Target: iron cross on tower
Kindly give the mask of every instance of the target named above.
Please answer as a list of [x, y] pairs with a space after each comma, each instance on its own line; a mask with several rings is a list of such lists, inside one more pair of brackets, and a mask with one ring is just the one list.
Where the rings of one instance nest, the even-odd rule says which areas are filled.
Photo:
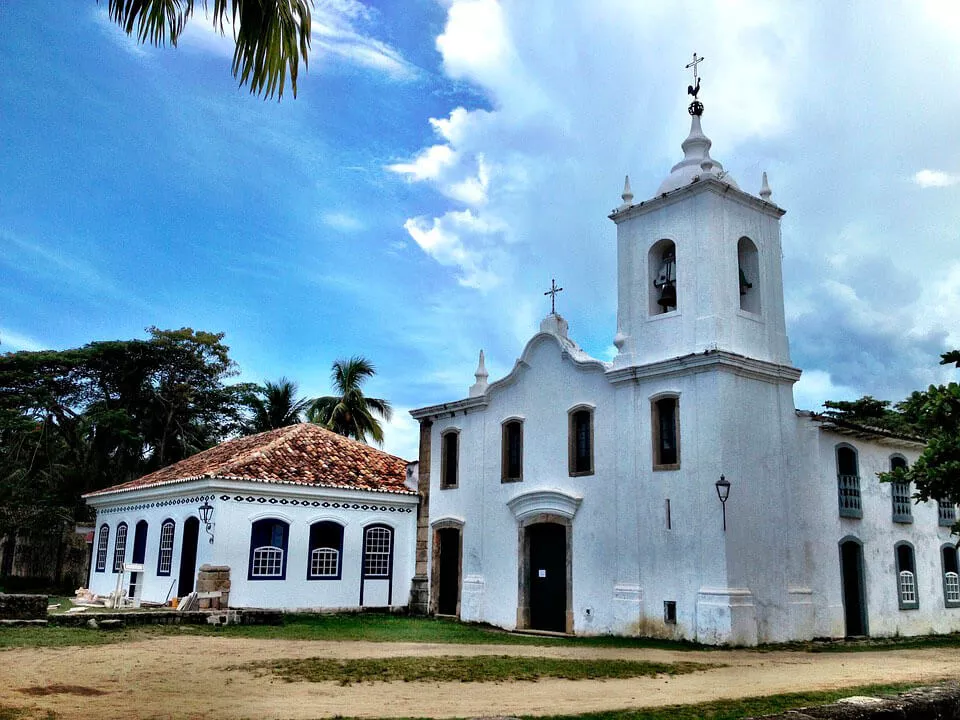
[[696, 101], [700, 87], [700, 83], [698, 75], [698, 64], [704, 60], [704, 57], [699, 57], [694, 51], [692, 62], [686, 65], [686, 69], [691, 69], [692, 67], [694, 84], [689, 86], [688, 87], [688, 93], [693, 96]]
[[563, 288], [559, 288], [556, 286], [555, 279], [551, 279], [551, 287], [544, 295], [551, 295], [551, 314], [554, 315], [556, 314], [555, 309], [555, 298], [557, 293], [563, 291]]

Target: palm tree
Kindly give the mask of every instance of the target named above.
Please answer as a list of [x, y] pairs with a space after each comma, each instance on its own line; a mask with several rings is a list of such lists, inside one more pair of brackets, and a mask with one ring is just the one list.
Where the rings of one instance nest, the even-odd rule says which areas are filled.
[[276, 383], [267, 381], [263, 387], [258, 387], [247, 399], [247, 403], [254, 414], [245, 427], [248, 435], [301, 423], [303, 414], [312, 400], [306, 398], [297, 398], [297, 384], [282, 376]]
[[338, 395], [321, 397], [314, 400], [307, 412], [307, 419], [339, 434], [365, 442], [368, 433], [377, 444], [383, 444], [383, 429], [375, 414], [380, 416], [384, 421], [390, 421], [393, 409], [387, 400], [366, 397], [360, 387], [366, 379], [374, 375], [376, 371], [374, 365], [363, 356], [355, 356], [347, 360], [339, 359], [332, 364], [331, 380]]
[[[216, 30], [223, 34], [225, 26], [232, 26], [235, 43], [232, 70], [234, 77], [239, 77], [241, 86], [249, 84], [250, 93], [282, 97], [288, 72], [293, 92], [296, 97], [299, 58], [307, 65], [311, 31], [311, 0], [212, 0], [212, 21]], [[175, 47], [188, 20], [193, 14], [197, 0], [108, 0], [108, 16], [129, 35], [136, 35], [138, 42], [162, 46], [168, 41]], [[201, 0], [205, 13], [209, 8], [211, 0]]]

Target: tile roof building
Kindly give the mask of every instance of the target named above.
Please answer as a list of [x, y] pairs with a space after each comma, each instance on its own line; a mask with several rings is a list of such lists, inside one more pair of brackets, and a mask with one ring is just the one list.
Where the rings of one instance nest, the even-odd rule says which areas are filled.
[[416, 464], [306, 422], [230, 441], [135, 480], [91, 493], [84, 497], [97, 511], [97, 526], [89, 587], [102, 596], [118, 588], [137, 600], [164, 602], [175, 595], [182, 597], [196, 587], [197, 570], [204, 564], [230, 568], [229, 606], [296, 609], [406, 605], [414, 572], [414, 552], [417, 515]]

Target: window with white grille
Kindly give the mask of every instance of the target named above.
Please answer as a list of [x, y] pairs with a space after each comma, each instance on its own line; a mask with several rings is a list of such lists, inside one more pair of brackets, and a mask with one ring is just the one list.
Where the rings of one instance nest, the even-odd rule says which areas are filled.
[[108, 551], [109, 529], [108, 525], [102, 525], [99, 531], [96, 566], [96, 572], [104, 572], [106, 565]]
[[256, 547], [253, 553], [253, 561], [251, 574], [255, 577], [278, 577], [282, 575], [284, 549], [272, 546]]
[[958, 567], [958, 549], [952, 544], [947, 544], [942, 547], [943, 577], [945, 606], [949, 608], [955, 608], [960, 607], [960, 567]]
[[312, 551], [311, 556], [311, 566], [310, 573], [312, 577], [336, 577], [339, 573], [339, 551], [332, 548], [317, 548]]
[[125, 557], [125, 550], [127, 535], [127, 527], [126, 523], [121, 523], [117, 528], [115, 539], [115, 543], [113, 561], [113, 573], [121, 572]]
[[368, 578], [389, 577], [392, 551], [392, 530], [384, 526], [374, 526], [366, 529], [365, 537], [364, 562], [364, 576]]
[[956, 507], [950, 500], [938, 500], [938, 511], [939, 525], [948, 527], [953, 525], [956, 521]]
[[344, 527], [335, 521], [322, 521], [310, 525], [310, 538], [307, 579], [339, 579], [341, 575], [341, 560]]
[[288, 524], [282, 520], [269, 518], [253, 522], [251, 530], [250, 561], [248, 578], [260, 580], [267, 579], [285, 579], [287, 542], [288, 542]]
[[168, 576], [171, 574], [175, 527], [175, 523], [171, 520], [166, 520], [161, 527], [157, 574], [160, 576]]
[[919, 601], [916, 578], [916, 570], [914, 554], [914, 550], [911, 544], [906, 542], [900, 542], [895, 545], [895, 554], [898, 583], [898, 603], [901, 610], [914, 609], [919, 608]]

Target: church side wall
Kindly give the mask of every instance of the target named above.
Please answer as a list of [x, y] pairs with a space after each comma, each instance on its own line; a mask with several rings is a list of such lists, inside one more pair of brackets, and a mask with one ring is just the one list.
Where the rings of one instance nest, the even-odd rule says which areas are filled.
[[[811, 539], [814, 549], [814, 582], [818, 595], [823, 597], [825, 618], [821, 617], [817, 627], [821, 634], [839, 637], [845, 633], [842, 586], [840, 573], [839, 542], [846, 537], [857, 538], [862, 544], [868, 627], [870, 636], [911, 635], [960, 631], [960, 608], [945, 608], [941, 551], [942, 544], [956, 541], [949, 528], [938, 526], [937, 503], [930, 501], [912, 506], [913, 523], [908, 524], [892, 522], [892, 485], [879, 482], [876, 473], [889, 470], [891, 455], [900, 454], [912, 465], [919, 453], [915, 446], [857, 438], [823, 429], [816, 433], [819, 472], [814, 477], [819, 489], [818, 516], [824, 520]], [[838, 444], [850, 445], [857, 451], [863, 518], [841, 518], [838, 511], [836, 449]], [[898, 601], [897, 571], [895, 557], [895, 543], [907, 541], [914, 547], [917, 590], [919, 605], [917, 609], [901, 610]]]

